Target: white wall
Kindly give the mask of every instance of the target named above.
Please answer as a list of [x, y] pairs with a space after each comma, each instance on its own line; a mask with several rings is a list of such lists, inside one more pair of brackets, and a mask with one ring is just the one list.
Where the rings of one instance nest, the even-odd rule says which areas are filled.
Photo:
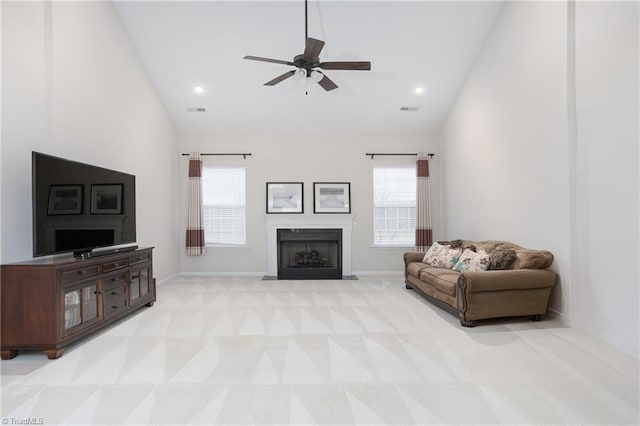
[[446, 238], [493, 239], [508, 240], [526, 247], [551, 250], [555, 256], [554, 268], [562, 278], [552, 297], [551, 308], [562, 313], [568, 313], [569, 282], [570, 270], [568, 201], [569, 195], [566, 102], [566, 12], [563, 3], [514, 2], [506, 4], [441, 131], [445, 230]]
[[[266, 182], [289, 181], [304, 182], [304, 215], [313, 217], [313, 182], [350, 182], [352, 211], [354, 217], [352, 241], [352, 273], [403, 271], [402, 254], [406, 249], [401, 248], [385, 249], [372, 247], [372, 166], [383, 159], [372, 160], [365, 156], [365, 152], [434, 152], [435, 144], [434, 139], [426, 135], [404, 134], [385, 135], [375, 134], [328, 134], [310, 132], [309, 134], [251, 134], [181, 135], [180, 144], [183, 152], [197, 151], [204, 152], [249, 152], [253, 155], [244, 161], [207, 157], [205, 161], [216, 162], [239, 161], [247, 167], [247, 249], [209, 249], [204, 257], [186, 256], [185, 248], [181, 248], [181, 271], [187, 272], [267, 274], [267, 237], [265, 215]], [[189, 157], [183, 157], [180, 169], [180, 205], [186, 206], [188, 191], [187, 166]], [[432, 164], [434, 199], [438, 200], [437, 155]], [[187, 215], [186, 208], [182, 208], [180, 222], [181, 243], [183, 247]], [[439, 214], [436, 209], [434, 223], [438, 224]], [[434, 224], [434, 231], [437, 239], [439, 228]], [[409, 157], [406, 161], [415, 161], [415, 157]]]
[[2, 13], [2, 226], [2, 263], [25, 260], [32, 258], [31, 203], [31, 150], [118, 170], [136, 175], [138, 245], [155, 246], [154, 274], [162, 279], [178, 271], [176, 222], [178, 213], [173, 194], [177, 195], [177, 133], [165, 109], [155, 91], [119, 17], [112, 4], [108, 2], [54, 2], [50, 3], [4, 2]]
[[[629, 353], [638, 354], [638, 94], [638, 4], [578, 3], [575, 21], [570, 7], [564, 2], [511, 2], [505, 6], [439, 134], [442, 152], [444, 229], [446, 238], [505, 239], [532, 248], [548, 249], [555, 254], [554, 268], [560, 278], [552, 296], [551, 307], [567, 322], [601, 336]], [[575, 63], [573, 55], [573, 22], [576, 26]]]
[[618, 3], [588, 2], [577, 2], [575, 11], [576, 113], [577, 123], [576, 180], [577, 264], [577, 279], [572, 294], [575, 308], [574, 323], [590, 330], [632, 353], [640, 356], [639, 301], [640, 276], [638, 272], [639, 248], [639, 123], [639, 4], [635, 2]]

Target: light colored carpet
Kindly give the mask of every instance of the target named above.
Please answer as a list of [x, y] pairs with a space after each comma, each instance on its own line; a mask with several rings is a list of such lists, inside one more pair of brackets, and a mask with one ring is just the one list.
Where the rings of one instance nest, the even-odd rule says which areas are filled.
[[156, 305], [118, 323], [93, 338], [70, 347], [61, 359], [50, 361], [40, 352], [22, 353], [13, 360], [2, 362], [2, 419], [42, 418], [45, 424], [445, 424], [475, 423], [490, 424], [639, 424], [638, 360], [619, 352], [595, 338], [550, 320], [535, 323], [522, 318], [486, 322], [473, 329], [460, 328], [457, 319], [404, 288], [402, 276], [390, 277], [362, 277], [353, 281], [264, 281], [257, 277], [181, 277], [159, 285]]

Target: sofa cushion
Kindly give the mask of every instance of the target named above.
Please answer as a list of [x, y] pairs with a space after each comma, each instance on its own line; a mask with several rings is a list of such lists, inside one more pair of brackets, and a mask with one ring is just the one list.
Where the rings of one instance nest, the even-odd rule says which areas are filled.
[[489, 263], [488, 270], [506, 270], [510, 269], [511, 265], [515, 259], [517, 255], [516, 251], [511, 249], [496, 249], [490, 253], [489, 258]]
[[542, 250], [518, 249], [516, 252], [516, 258], [511, 266], [511, 269], [545, 269], [550, 267], [553, 262], [553, 255], [551, 252]]
[[452, 248], [455, 249], [464, 247], [463, 246], [463, 240], [459, 239], [455, 239], [457, 240], [445, 241], [439, 241], [438, 243], [441, 245], [448, 245]]
[[459, 273], [450, 269], [428, 267], [421, 271], [419, 276], [420, 280], [451, 296], [455, 297], [456, 293], [456, 287]]
[[408, 265], [406, 269], [408, 274], [413, 276], [417, 278], [420, 278], [420, 274], [423, 269], [428, 268], [431, 266], [421, 262], [413, 262]]
[[474, 252], [470, 249], [466, 249], [461, 255], [453, 269], [459, 272], [476, 271], [483, 271], [487, 270], [489, 263], [489, 257], [488, 253], [481, 249], [478, 253]]

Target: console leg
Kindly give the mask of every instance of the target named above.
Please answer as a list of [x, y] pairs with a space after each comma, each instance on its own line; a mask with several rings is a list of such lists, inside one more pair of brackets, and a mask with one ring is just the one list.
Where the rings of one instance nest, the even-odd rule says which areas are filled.
[[460, 322], [461, 326], [466, 327], [470, 327], [468, 328], [475, 327], [475, 321], [471, 320], [468, 320], [460, 319]]
[[3, 360], [9, 360], [14, 358], [17, 356], [18, 352], [17, 350], [5, 349], [4, 349], [0, 351], [0, 358]]
[[64, 348], [57, 349], [55, 348], [53, 349], [45, 349], [44, 351], [48, 359], [57, 359], [61, 357], [65, 350]]
[[147, 303], [146, 302], [145, 307], [152, 307], [154, 305], [154, 301], [152, 301]]
[[533, 315], [529, 317], [531, 321], [532, 321], [536, 322], [541, 321], [542, 317], [540, 314], [536, 314], [538, 315]]
[[412, 289], [412, 287], [408, 284], [405, 283], [405, 288], [408, 289]]

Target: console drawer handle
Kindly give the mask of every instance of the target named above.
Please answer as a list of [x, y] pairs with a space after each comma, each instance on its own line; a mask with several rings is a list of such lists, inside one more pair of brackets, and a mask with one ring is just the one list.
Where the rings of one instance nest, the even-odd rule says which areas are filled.
[[112, 304], [112, 309], [114, 309], [114, 310], [118, 308], [117, 306], [113, 305]]
[[82, 270], [78, 271], [78, 274], [82, 275], [86, 275], [87, 273], [87, 271], [85, 270]]
[[122, 277], [116, 277], [112, 278], [112, 281], [115, 282], [122, 280]]
[[112, 295], [116, 295], [119, 294], [115, 291], [112, 291], [111, 293]]

